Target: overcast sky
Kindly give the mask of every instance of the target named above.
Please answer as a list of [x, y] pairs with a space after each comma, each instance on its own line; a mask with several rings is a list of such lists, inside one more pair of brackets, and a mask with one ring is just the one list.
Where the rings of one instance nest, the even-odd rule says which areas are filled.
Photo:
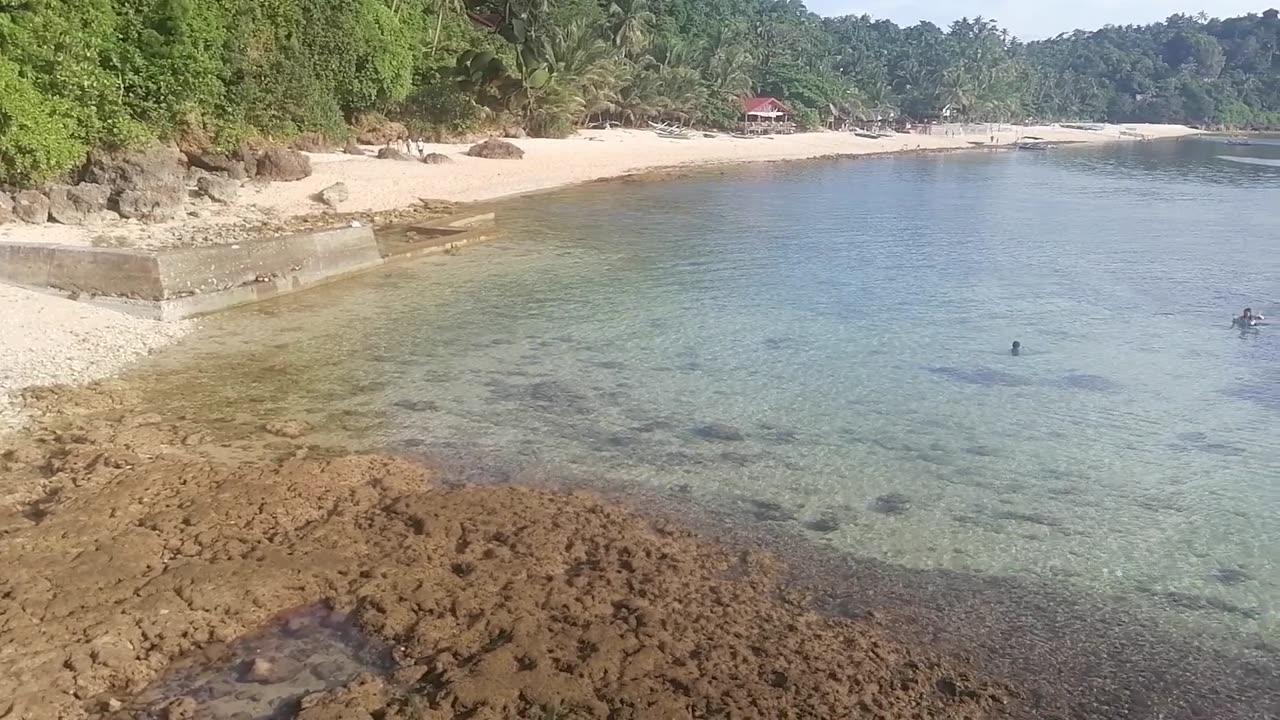
[[887, 18], [901, 25], [909, 25], [926, 19], [945, 28], [952, 20], [965, 16], [972, 17], [979, 15], [995, 19], [1019, 38], [1026, 40], [1041, 39], [1080, 28], [1093, 30], [1107, 24], [1143, 24], [1162, 20], [1175, 13], [1195, 14], [1203, 10], [1216, 17], [1238, 16], [1251, 12], [1260, 13], [1269, 7], [1280, 5], [1279, 0], [1077, 0], [805, 0], [806, 6], [812, 11], [825, 15], [868, 14], [876, 18]]

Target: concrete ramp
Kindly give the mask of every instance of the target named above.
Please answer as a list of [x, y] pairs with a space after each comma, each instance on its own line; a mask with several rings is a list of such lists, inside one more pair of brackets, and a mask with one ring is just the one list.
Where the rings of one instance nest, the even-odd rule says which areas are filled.
[[0, 282], [65, 293], [93, 303], [152, 319], [174, 321], [287, 294], [393, 262], [441, 252], [492, 236], [494, 218], [491, 213], [455, 216], [380, 237], [371, 227], [346, 227], [274, 237], [236, 244], [154, 251], [47, 244], [0, 242]]

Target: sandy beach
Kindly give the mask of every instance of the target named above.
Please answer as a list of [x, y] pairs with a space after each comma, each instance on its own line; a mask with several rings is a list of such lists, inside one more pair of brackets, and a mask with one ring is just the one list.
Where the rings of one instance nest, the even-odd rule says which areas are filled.
[[509, 140], [526, 152], [522, 160], [493, 160], [466, 156], [470, 144], [427, 144], [424, 152], [444, 154], [451, 162], [437, 165], [386, 160], [335, 153], [309, 154], [315, 172], [305, 180], [265, 185], [246, 184], [236, 204], [211, 208], [185, 220], [157, 225], [117, 222], [96, 226], [10, 225], [0, 228], [0, 242], [36, 242], [154, 248], [190, 244], [190, 237], [199, 235], [201, 243], [217, 242], [218, 230], [248, 221], [256, 223], [319, 214], [328, 210], [314, 198], [322, 190], [340, 181], [349, 188], [349, 198], [337, 208], [343, 213], [378, 212], [405, 207], [423, 200], [469, 203], [658, 170], [831, 157], [973, 149], [978, 142], [984, 147], [1007, 147], [1032, 136], [1051, 143], [1102, 143], [1135, 141], [1121, 132], [1135, 133], [1151, 139], [1183, 137], [1197, 132], [1188, 127], [1167, 125], [1126, 125], [1091, 131], [1050, 126], [1018, 127], [1001, 132], [943, 135], [902, 134], [876, 140], [845, 133], [823, 132], [741, 139], [721, 134], [709, 138], [697, 133], [689, 140], [675, 140], [637, 129], [585, 130], [565, 140], [529, 139]]
[[[1175, 138], [1195, 133], [1190, 127], [1161, 125], [1127, 125], [1092, 131], [1054, 127], [1019, 127], [992, 134], [905, 134], [876, 140], [845, 133], [825, 132], [745, 139], [722, 135], [674, 140], [636, 129], [588, 130], [565, 140], [521, 139], [511, 141], [527, 153], [522, 160], [492, 160], [466, 156], [467, 144], [429, 144], [425, 152], [445, 154], [452, 162], [438, 165], [386, 160], [342, 154], [310, 154], [314, 172], [305, 180], [264, 185], [246, 184], [235, 204], [202, 208], [184, 220], [155, 225], [122, 221], [86, 226], [10, 224], [0, 227], [0, 242], [114, 246], [147, 249], [238, 241], [265, 233], [280, 232], [302, 218], [321, 223], [334, 212], [314, 200], [316, 193], [341, 181], [349, 188], [349, 198], [336, 209], [344, 215], [393, 211], [426, 200], [467, 203], [665, 169], [879, 154], [971, 149], [974, 143], [1004, 147], [1030, 137], [1057, 143], [1132, 142], [1134, 133], [1149, 138]], [[0, 287], [0, 369], [0, 433], [15, 414], [9, 394], [31, 384], [77, 382], [105, 376], [183, 334], [180, 328], [127, 318], [63, 298]]]
[[194, 326], [190, 323], [157, 323], [57, 296], [0, 284], [0, 384], [0, 437], [18, 425], [24, 417], [16, 393], [27, 387], [61, 383], [83, 383], [111, 375], [141, 357], [180, 338]]

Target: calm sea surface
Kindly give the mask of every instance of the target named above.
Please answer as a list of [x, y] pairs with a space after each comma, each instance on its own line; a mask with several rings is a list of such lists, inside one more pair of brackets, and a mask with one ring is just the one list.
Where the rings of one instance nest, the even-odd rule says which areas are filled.
[[[511, 201], [499, 210], [502, 240], [208, 319], [186, 348], [153, 363], [164, 403], [301, 417], [366, 443], [481, 459], [513, 476], [562, 476], [655, 494], [716, 511], [731, 522], [787, 527], [835, 550], [908, 570], [1029, 579], [1100, 597], [1127, 598], [1186, 632], [1215, 632], [1244, 647], [1280, 647], [1280, 166], [1280, 143], [1228, 147], [1219, 139], [1035, 152], [908, 157], [761, 166], [672, 180], [599, 185]], [[1274, 325], [1242, 333], [1229, 322], [1245, 306], [1276, 318]]]

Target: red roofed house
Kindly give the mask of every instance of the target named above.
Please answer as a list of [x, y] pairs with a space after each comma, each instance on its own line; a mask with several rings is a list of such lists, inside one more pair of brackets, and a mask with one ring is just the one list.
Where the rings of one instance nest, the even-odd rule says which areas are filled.
[[764, 134], [774, 132], [794, 132], [795, 124], [788, 121], [788, 117], [792, 111], [786, 104], [776, 98], [766, 97], [743, 98], [742, 103], [744, 115], [744, 131], [753, 134]]

